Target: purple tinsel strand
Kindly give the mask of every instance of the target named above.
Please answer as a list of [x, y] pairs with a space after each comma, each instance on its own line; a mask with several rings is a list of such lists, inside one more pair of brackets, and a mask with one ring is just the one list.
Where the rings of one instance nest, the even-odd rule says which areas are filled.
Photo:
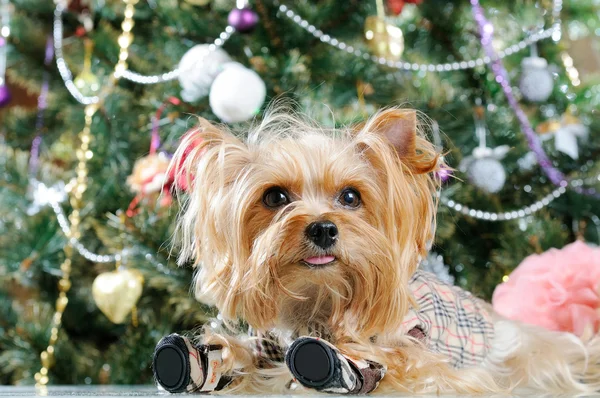
[[[491, 59], [491, 67], [497, 81], [501, 86], [504, 93], [511, 108], [515, 114], [524, 133], [529, 147], [535, 155], [542, 169], [552, 183], [558, 186], [568, 186], [568, 181], [562, 172], [553, 166], [551, 161], [545, 152], [539, 138], [533, 129], [526, 115], [520, 106], [514, 95], [507, 72], [501, 60], [498, 56], [493, 46], [493, 25], [486, 18], [478, 0], [471, 0], [473, 14], [478, 26], [480, 35], [480, 39], [487, 56]], [[590, 188], [586, 189], [579, 187], [574, 187], [575, 191], [581, 193], [600, 197], [597, 193], [595, 189]]]
[[36, 121], [36, 135], [32, 142], [30, 154], [29, 169], [30, 176], [34, 177], [37, 172], [39, 161], [39, 150], [42, 140], [42, 132], [44, 121], [44, 112], [47, 107], [47, 99], [49, 88], [49, 79], [50, 75], [47, 69], [53, 58], [54, 50], [52, 37], [48, 37], [46, 45], [44, 63], [46, 67], [43, 73], [43, 81], [38, 100], [38, 109]]

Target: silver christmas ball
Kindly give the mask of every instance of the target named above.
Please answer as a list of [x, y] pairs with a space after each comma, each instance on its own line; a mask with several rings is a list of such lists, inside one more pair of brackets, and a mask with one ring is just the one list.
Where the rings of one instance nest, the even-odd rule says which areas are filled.
[[201, 44], [193, 47], [184, 54], [178, 66], [180, 71], [179, 80], [182, 89], [181, 94], [184, 101], [191, 102], [195, 101], [209, 94], [211, 85], [221, 70], [223, 65], [231, 61], [231, 59], [225, 51], [219, 48], [210, 52], [208, 44]]
[[506, 172], [501, 162], [494, 158], [490, 157], [484, 157], [486, 158], [475, 159], [471, 162], [467, 170], [467, 174], [471, 182], [478, 187], [483, 190], [490, 193], [496, 193], [502, 189], [506, 180]]
[[528, 57], [523, 59], [522, 64], [522, 73], [519, 86], [522, 94], [525, 99], [531, 102], [546, 102], [552, 93], [554, 83], [552, 75], [548, 68], [547, 62], [544, 58], [538, 57]]

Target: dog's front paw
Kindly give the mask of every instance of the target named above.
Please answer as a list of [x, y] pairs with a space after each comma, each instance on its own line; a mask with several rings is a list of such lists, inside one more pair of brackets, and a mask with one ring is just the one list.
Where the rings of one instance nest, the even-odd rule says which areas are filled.
[[175, 334], [171, 334], [161, 339], [155, 349], [153, 361], [153, 369], [155, 380], [161, 388], [171, 393], [192, 392], [209, 392], [218, 389], [221, 379], [220, 367], [222, 362], [222, 347], [210, 345], [195, 346], [185, 337]]
[[324, 340], [310, 337], [300, 337], [289, 347], [285, 358], [286, 364], [297, 382], [305, 387], [324, 392], [343, 394], [369, 392], [362, 391], [363, 383], [362, 375], [354, 363], [345, 357], [332, 345]]
[[153, 360], [153, 369], [154, 377], [158, 385], [165, 390], [171, 393], [185, 392], [190, 383], [191, 365], [189, 358], [187, 343], [189, 343], [185, 338], [176, 334], [171, 334], [161, 339], [155, 349]]

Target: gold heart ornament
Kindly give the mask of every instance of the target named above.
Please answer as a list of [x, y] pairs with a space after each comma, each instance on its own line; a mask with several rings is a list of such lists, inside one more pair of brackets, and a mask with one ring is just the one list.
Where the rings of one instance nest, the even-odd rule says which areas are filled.
[[126, 269], [103, 273], [97, 276], [92, 285], [92, 292], [95, 303], [105, 316], [112, 322], [116, 324], [120, 324], [124, 322], [128, 315], [134, 308], [142, 293], [144, 279], [139, 271]]

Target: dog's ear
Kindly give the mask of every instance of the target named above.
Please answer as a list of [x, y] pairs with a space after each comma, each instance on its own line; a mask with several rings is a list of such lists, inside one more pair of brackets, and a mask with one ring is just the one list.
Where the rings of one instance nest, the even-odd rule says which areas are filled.
[[173, 157], [168, 171], [169, 181], [176, 192], [181, 193], [185, 191], [189, 195], [175, 195], [180, 199], [184, 209], [178, 223], [178, 232], [181, 236], [181, 248], [179, 258], [180, 264], [189, 260], [199, 261], [200, 247], [196, 242], [203, 242], [206, 236], [214, 236], [217, 220], [227, 218], [219, 214], [215, 215], [215, 211], [210, 212], [213, 218], [208, 217], [209, 211], [213, 198], [225, 195], [225, 187], [237, 178], [239, 171], [247, 161], [247, 146], [224, 127], [216, 126], [205, 119], [199, 119], [198, 125], [186, 133], [183, 137], [180, 144]]
[[417, 118], [416, 111], [411, 109], [388, 109], [377, 114], [369, 123], [372, 131], [382, 135], [387, 139], [388, 143], [394, 147], [400, 158], [413, 157], [416, 153], [417, 123]]
[[197, 166], [204, 155], [211, 149], [217, 147], [233, 149], [245, 148], [245, 144], [232, 134], [225, 129], [215, 125], [203, 118], [198, 118], [198, 124], [184, 135], [181, 140], [180, 144], [173, 157], [171, 163], [169, 170], [169, 177], [173, 183], [174, 188], [181, 191], [189, 191], [195, 177]]
[[416, 174], [430, 173], [437, 168], [439, 155], [434, 147], [425, 137], [420, 134], [416, 110], [408, 109], [391, 108], [378, 112], [367, 121], [358, 125], [353, 128], [356, 141], [360, 148], [364, 149], [367, 154], [375, 152], [375, 157], [380, 157], [384, 152], [388, 152], [391, 147], [402, 165], [402, 168]]

